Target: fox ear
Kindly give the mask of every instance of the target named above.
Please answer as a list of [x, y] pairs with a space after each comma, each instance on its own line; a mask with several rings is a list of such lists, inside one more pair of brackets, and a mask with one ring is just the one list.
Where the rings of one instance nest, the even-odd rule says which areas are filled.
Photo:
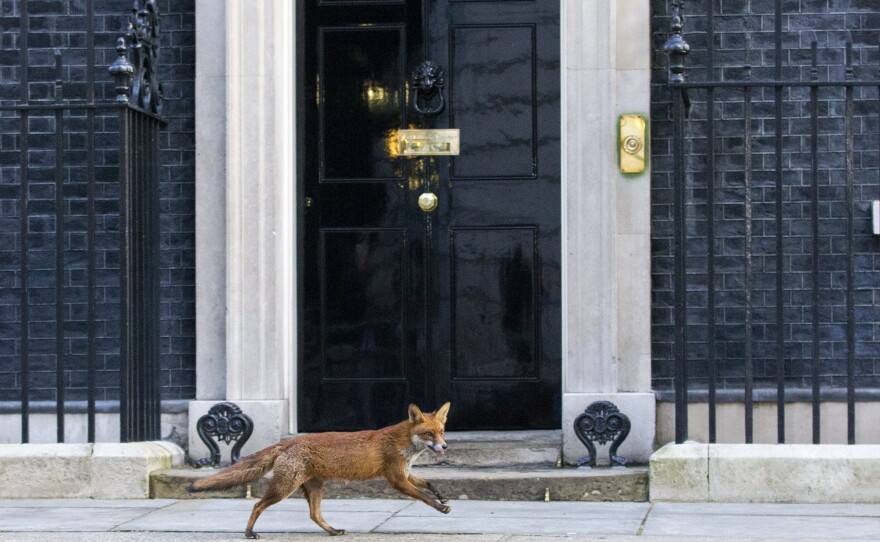
[[447, 417], [450, 406], [450, 402], [447, 402], [439, 408], [434, 414], [435, 419], [441, 423], [445, 424], [447, 420]]
[[424, 421], [424, 416], [422, 412], [419, 407], [414, 404], [410, 404], [408, 409], [409, 421], [414, 424], [420, 423]]

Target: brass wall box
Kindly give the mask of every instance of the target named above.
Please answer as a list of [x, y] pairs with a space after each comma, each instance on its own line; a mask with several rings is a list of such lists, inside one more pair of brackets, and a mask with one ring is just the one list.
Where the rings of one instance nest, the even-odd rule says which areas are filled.
[[398, 152], [400, 156], [455, 156], [460, 154], [460, 139], [459, 129], [400, 129], [397, 133]]
[[622, 173], [629, 174], [644, 173], [646, 166], [646, 131], [647, 123], [645, 117], [641, 115], [629, 114], [619, 116], [619, 166]]

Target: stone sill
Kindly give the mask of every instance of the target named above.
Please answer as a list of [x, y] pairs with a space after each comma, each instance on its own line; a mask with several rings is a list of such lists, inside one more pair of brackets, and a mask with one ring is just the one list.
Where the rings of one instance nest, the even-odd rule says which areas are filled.
[[[190, 400], [163, 400], [161, 404], [161, 413], [187, 413]], [[57, 403], [53, 401], [29, 401], [28, 406], [30, 413], [44, 413], [53, 414], [57, 413]], [[65, 401], [63, 411], [67, 414], [81, 414], [88, 412], [88, 401]], [[95, 413], [119, 413], [119, 401], [102, 400], [95, 402]], [[22, 401], [0, 401], [0, 414], [20, 414], [22, 410]]]
[[154, 471], [182, 465], [184, 461], [184, 451], [170, 442], [156, 441], [154, 442], [75, 444], [0, 444], [0, 499], [53, 498], [88, 498], [111, 499], [150, 498], [149, 486], [150, 474]]
[[668, 444], [653, 454], [650, 460], [650, 501], [701, 502], [784, 503], [880, 503], [880, 445], [744, 444], [708, 444], [687, 442], [682, 444]]

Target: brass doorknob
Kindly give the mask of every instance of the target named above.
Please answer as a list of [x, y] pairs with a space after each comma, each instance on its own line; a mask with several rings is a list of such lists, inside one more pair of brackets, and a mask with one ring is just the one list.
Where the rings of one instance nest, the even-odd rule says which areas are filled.
[[438, 199], [436, 195], [430, 192], [425, 192], [420, 195], [418, 199], [418, 204], [421, 210], [425, 212], [430, 212], [436, 209], [438, 205]]

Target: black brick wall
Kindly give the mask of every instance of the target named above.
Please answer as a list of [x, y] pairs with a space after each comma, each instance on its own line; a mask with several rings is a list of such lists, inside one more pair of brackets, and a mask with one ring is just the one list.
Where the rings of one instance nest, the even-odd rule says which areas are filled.
[[[195, 395], [194, 208], [194, 126], [195, 28], [193, 0], [160, 0], [161, 38], [159, 78], [165, 91], [164, 114], [170, 123], [161, 137], [161, 393], [163, 399], [188, 399]], [[52, 113], [34, 113], [29, 120], [29, 219], [28, 254], [30, 382], [32, 400], [53, 400], [55, 393], [56, 219], [54, 130], [56, 121]], [[65, 377], [69, 385], [67, 400], [84, 400], [86, 381], [86, 182], [86, 120], [83, 110], [66, 113], [62, 122], [64, 133], [64, 265]], [[119, 310], [118, 193], [115, 115], [98, 114], [96, 121], [96, 285], [97, 339], [99, 400], [118, 398]], [[0, 401], [20, 399], [21, 307], [20, 123], [17, 114], [5, 110], [0, 116]], [[76, 100], [86, 98], [86, 0], [29, 0], [30, 24], [28, 66], [30, 100], [54, 98], [54, 50], [62, 50], [64, 98]], [[112, 99], [113, 90], [106, 69], [115, 57], [115, 41], [127, 24], [129, 3], [116, 0], [94, 0], [97, 99]], [[0, 104], [18, 103], [21, 71], [19, 52], [20, 35], [19, 0], [0, 0]]]
[[[160, 75], [166, 97], [164, 113], [171, 123], [162, 137], [162, 242], [161, 306], [162, 398], [171, 399], [194, 397], [194, 1], [161, 0], [162, 43]], [[743, 366], [743, 240], [742, 107], [740, 91], [716, 92], [716, 168], [715, 211], [717, 359], [721, 386], [741, 387]], [[810, 236], [809, 122], [806, 91], [786, 91], [784, 204], [785, 260], [785, 344], [788, 380], [794, 387], [807, 384], [811, 349], [809, 257], [812, 249]], [[669, 0], [652, 0], [653, 75], [652, 94], [652, 325], [654, 387], [669, 388], [672, 375], [672, 197], [669, 93], [665, 86], [667, 59], [661, 51], [669, 29]], [[821, 264], [822, 304], [820, 336], [824, 383], [839, 386], [845, 373], [844, 237], [842, 91], [825, 91], [821, 96]], [[819, 41], [822, 79], [841, 77], [845, 41], [851, 38], [855, 48], [856, 77], [876, 77], [880, 66], [880, 4], [875, 0], [784, 0], [784, 53], [785, 77], [808, 77], [809, 42]], [[54, 188], [51, 177], [53, 117], [31, 118], [31, 196], [30, 226], [32, 399], [54, 398]], [[869, 233], [868, 203], [880, 197], [878, 186], [878, 106], [876, 89], [861, 89], [856, 94], [856, 355], [859, 386], [880, 386], [879, 245]], [[758, 384], [770, 382], [775, 374], [775, 212], [772, 91], [758, 90], [755, 95], [753, 149], [755, 356]], [[0, 400], [18, 399], [20, 335], [18, 124], [9, 114], [0, 115]], [[98, 118], [98, 137], [98, 336], [100, 399], [116, 397], [118, 354], [118, 271], [114, 135], [113, 119]], [[65, 118], [65, 252], [69, 381], [81, 390], [84, 382], [84, 301], [84, 116]], [[30, 97], [34, 99], [53, 97], [52, 51], [61, 47], [65, 68], [65, 97], [84, 97], [85, 0], [31, 0]], [[705, 93], [693, 92], [694, 105], [688, 125], [689, 244], [691, 375], [705, 384], [706, 261], [705, 220]], [[749, 42], [753, 78], [772, 77], [775, 54], [773, 46], [774, 6], [773, 0], [716, 0], [716, 78], [740, 79]], [[0, 101], [7, 104], [18, 98], [18, 0], [0, 0]], [[95, 0], [99, 98], [111, 95], [104, 67], [112, 61], [114, 40], [125, 26], [127, 2]], [[709, 2], [687, 0], [685, 35], [693, 50], [686, 62], [690, 80], [707, 79], [705, 15]]]
[[[743, 93], [738, 89], [719, 89], [715, 95], [715, 227], [716, 355], [720, 387], [742, 389], [745, 351], [744, 276], [744, 222]], [[789, 387], [809, 387], [812, 352], [811, 199], [809, 89], [785, 89], [783, 99], [783, 264], [784, 350], [786, 382]], [[821, 309], [819, 335], [823, 385], [836, 387], [846, 385], [846, 221], [844, 153], [844, 91], [823, 89], [819, 96], [819, 188]], [[673, 375], [673, 280], [672, 133], [670, 93], [666, 86], [668, 59], [661, 49], [669, 34], [671, 1], [652, 0], [653, 71], [652, 76], [652, 324], [653, 384], [656, 389], [670, 389]], [[876, 86], [855, 91], [854, 213], [856, 374], [858, 387], [880, 387], [880, 242], [870, 234], [870, 200], [880, 199], [878, 117], [880, 110]], [[810, 80], [810, 41], [818, 41], [821, 80], [842, 79], [846, 40], [854, 42], [855, 78], [877, 79], [880, 66], [880, 3], [875, 0], [783, 0], [783, 77]], [[685, 1], [685, 37], [692, 49], [686, 61], [688, 80], [742, 80], [748, 53], [753, 79], [773, 79], [776, 59], [774, 0]], [[775, 109], [773, 89], [756, 89], [751, 132], [753, 136], [753, 328], [756, 387], [776, 386], [776, 266]], [[707, 169], [706, 91], [694, 89], [686, 142], [688, 199], [688, 319], [690, 375], [697, 387], [707, 384]], [[716, 14], [714, 74], [707, 71], [706, 11], [712, 3]]]

